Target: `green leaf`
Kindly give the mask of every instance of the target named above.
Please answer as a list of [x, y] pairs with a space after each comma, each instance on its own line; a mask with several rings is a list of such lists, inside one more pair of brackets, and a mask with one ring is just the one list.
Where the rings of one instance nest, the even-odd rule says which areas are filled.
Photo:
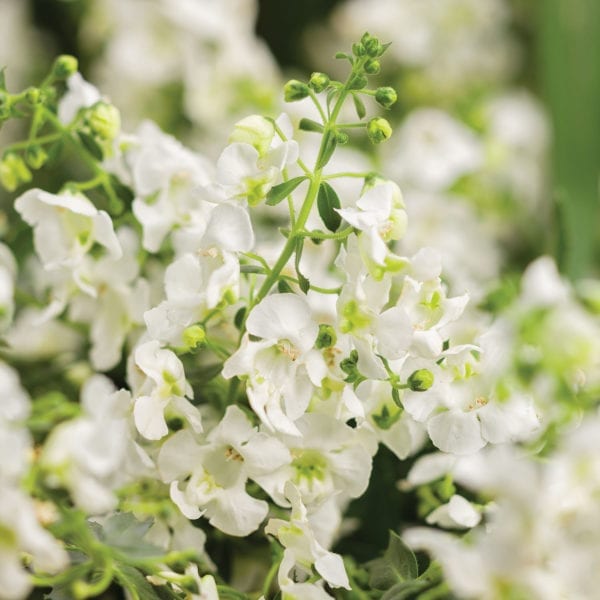
[[284, 279], [280, 279], [278, 282], [277, 287], [279, 292], [282, 293], [293, 293], [293, 291], [290, 285]]
[[121, 586], [130, 593], [130, 597], [134, 600], [161, 600], [161, 597], [140, 571], [128, 565], [123, 564], [119, 564], [115, 572], [117, 580]]
[[367, 565], [370, 575], [369, 583], [372, 588], [379, 590], [388, 590], [397, 584], [416, 579], [418, 575], [418, 568], [416, 558], [414, 554], [404, 543], [400, 537], [395, 532], [389, 531], [389, 543], [383, 557], [370, 561]]
[[341, 206], [339, 198], [333, 187], [326, 182], [322, 182], [319, 188], [317, 202], [318, 211], [321, 218], [327, 229], [333, 232], [337, 231], [341, 223], [341, 215], [334, 209], [339, 209]]
[[143, 540], [144, 536], [152, 525], [152, 518], [144, 521], [139, 521], [130, 513], [117, 513], [109, 518], [104, 524], [100, 533], [100, 538], [105, 544], [113, 548], [123, 555], [130, 558], [151, 558], [164, 556], [165, 552], [162, 548], [153, 545]]
[[246, 307], [241, 307], [236, 313], [234, 317], [234, 323], [235, 327], [239, 330], [241, 330], [242, 326], [243, 325], [246, 313]]
[[305, 131], [315, 132], [322, 133], [324, 129], [323, 125], [311, 119], [305, 118], [301, 118], [299, 125], [299, 129]]
[[322, 169], [329, 161], [335, 150], [337, 143], [337, 133], [332, 130], [327, 130], [324, 135], [322, 146], [322, 150], [319, 156], [319, 159], [316, 166], [317, 169]]
[[296, 189], [306, 178], [306, 176], [299, 176], [275, 186], [267, 194], [266, 204], [270, 206], [274, 206], [278, 204]]
[[365, 117], [366, 113], [366, 109], [364, 104], [361, 98], [356, 94], [352, 94], [353, 99], [355, 108], [359, 119], [363, 119]]
[[5, 72], [6, 67], [2, 67], [0, 70], [0, 90], [6, 91], [6, 87]]
[[334, 55], [336, 59], [345, 59], [349, 60], [350, 64], [353, 65], [354, 61], [353, 56], [347, 53], [343, 52], [338, 52]]
[[302, 275], [303, 274], [298, 273], [298, 278], [299, 286], [302, 292], [305, 294], [310, 290], [310, 283], [309, 279]]
[[82, 145], [96, 160], [101, 161], [103, 160], [103, 151], [101, 147], [93, 136], [89, 134], [82, 131], [78, 131], [77, 134]]

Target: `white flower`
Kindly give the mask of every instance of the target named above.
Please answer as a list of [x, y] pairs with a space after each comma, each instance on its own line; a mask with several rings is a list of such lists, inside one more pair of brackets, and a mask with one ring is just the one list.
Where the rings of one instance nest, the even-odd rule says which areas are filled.
[[327, 551], [317, 542], [309, 523], [306, 510], [298, 490], [291, 482], [287, 482], [284, 493], [291, 504], [292, 508], [289, 522], [281, 519], [270, 519], [265, 529], [266, 533], [276, 536], [285, 549], [278, 573], [278, 580], [281, 587], [293, 583], [289, 576], [290, 571], [296, 566], [310, 575], [313, 565], [318, 574], [332, 587], [341, 587], [351, 590], [341, 555]]
[[397, 144], [395, 152], [388, 154], [394, 159], [390, 165], [393, 175], [404, 184], [410, 184], [418, 189], [432, 191], [445, 190], [460, 177], [476, 170], [482, 163], [483, 149], [474, 132], [441, 110], [428, 108], [423, 108], [411, 112], [396, 134]]
[[[328, 369], [321, 354], [313, 348], [318, 332], [318, 326], [313, 319], [309, 305], [303, 297], [290, 293], [269, 295], [251, 310], [246, 322], [247, 333], [240, 348], [225, 363], [222, 374], [226, 378], [237, 376], [248, 376], [247, 391], [250, 405], [267, 427], [294, 435], [300, 435], [294, 423], [306, 410], [314, 392], [315, 386], [319, 386]], [[261, 341], [250, 341], [248, 334], [260, 337]]]
[[426, 522], [431, 525], [436, 525], [448, 529], [454, 528], [458, 529], [465, 528], [471, 528], [477, 525], [481, 519], [481, 514], [472, 504], [463, 497], [455, 494], [450, 499], [448, 503], [440, 506], [430, 513], [426, 518]]
[[24, 568], [21, 554], [25, 552], [31, 555], [33, 571], [55, 573], [67, 567], [69, 563], [69, 558], [66, 552], [56, 539], [40, 526], [36, 518], [34, 505], [30, 498], [17, 489], [0, 484], [0, 531], [2, 531], [2, 542], [0, 546], [0, 574], [1, 598], [8, 600], [20, 600], [25, 599], [33, 586], [29, 570]]
[[104, 247], [113, 259], [119, 259], [122, 254], [121, 247], [113, 229], [113, 225], [109, 215], [104, 211], [98, 210], [84, 195], [65, 193], [57, 195], [36, 188], [27, 191], [16, 200], [15, 207], [25, 221], [34, 228], [34, 244], [36, 252], [47, 270], [66, 269], [71, 272], [76, 283], [84, 292], [94, 295], [94, 290], [89, 287], [82, 276], [80, 269], [84, 257], [96, 243]]
[[307, 413], [296, 421], [299, 435], [278, 434], [278, 438], [290, 449], [292, 460], [278, 469], [254, 478], [277, 503], [285, 506], [285, 483], [291, 481], [297, 487], [305, 504], [313, 506], [336, 495], [340, 501], [346, 498], [356, 498], [361, 496], [367, 488], [372, 466], [371, 455], [377, 450], [359, 429], [354, 429], [330, 416], [316, 413]]
[[16, 262], [8, 246], [0, 243], [0, 334], [6, 329], [12, 321], [14, 310], [14, 292], [15, 280], [17, 269]]
[[388, 182], [379, 182], [364, 193], [356, 203], [356, 208], [350, 207], [336, 210], [350, 225], [361, 232], [358, 237], [360, 249], [366, 263], [372, 262], [385, 267], [389, 263], [393, 262], [390, 251], [387, 245], [390, 241], [400, 239], [406, 229], [406, 215], [400, 190], [396, 184]]
[[151, 464], [147, 456], [133, 440], [129, 425], [131, 402], [130, 394], [124, 390], [117, 391], [107, 378], [97, 375], [87, 380], [81, 392], [84, 412], [82, 416], [65, 422], [54, 429], [45, 443], [40, 463], [47, 472], [46, 481], [52, 487], [66, 487], [71, 493], [75, 504], [90, 514], [102, 514], [116, 507], [117, 499], [113, 491], [136, 476], [141, 475]]
[[220, 424], [210, 432], [206, 443], [199, 444], [188, 430], [183, 430], [176, 433], [163, 444], [158, 459], [159, 470], [164, 481], [170, 482], [171, 498], [187, 518], [196, 519], [205, 514], [213, 526], [231, 535], [246, 536], [256, 529], [267, 514], [268, 506], [264, 501], [253, 498], [244, 490], [248, 478], [256, 480], [261, 476], [273, 471], [290, 461], [290, 456], [286, 447], [278, 440], [253, 428], [246, 416], [236, 406], [229, 406]]
[[80, 73], [75, 73], [67, 79], [67, 91], [60, 101], [58, 107], [58, 117], [63, 125], [67, 125], [71, 123], [81, 108], [86, 108], [92, 106], [101, 99], [101, 95], [99, 91], [95, 86], [84, 80]]
[[130, 379], [135, 391], [134, 420], [138, 430], [146, 439], [157, 440], [168, 434], [168, 428], [165, 418], [165, 410], [170, 409], [176, 414], [182, 415], [196, 432], [202, 431], [200, 411], [185, 398], [193, 398], [192, 388], [186, 380], [182, 363], [171, 350], [161, 349], [158, 341], [152, 340], [141, 344], [135, 350], [133, 356], [134, 363], [130, 371]]

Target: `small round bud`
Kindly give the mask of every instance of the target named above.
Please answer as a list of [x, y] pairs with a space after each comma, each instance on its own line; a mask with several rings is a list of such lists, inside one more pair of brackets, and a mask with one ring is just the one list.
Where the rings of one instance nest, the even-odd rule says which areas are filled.
[[308, 85], [300, 81], [296, 80], [289, 80], [284, 87], [284, 100], [287, 102], [292, 102], [301, 100], [305, 98], [309, 95], [309, 89]]
[[25, 99], [27, 103], [33, 106], [39, 104], [42, 99], [42, 95], [40, 89], [33, 87], [29, 87], [25, 92]]
[[319, 324], [319, 331], [317, 339], [315, 345], [317, 349], [321, 349], [328, 348], [335, 345], [337, 341], [337, 336], [334, 328], [330, 325], [324, 324]]
[[362, 43], [354, 43], [352, 46], [352, 51], [355, 56], [360, 57], [365, 56], [366, 54], [366, 50]]
[[359, 90], [365, 88], [368, 82], [367, 78], [362, 74], [356, 72], [348, 83], [348, 90]]
[[183, 332], [182, 336], [185, 350], [190, 351], [195, 349], [200, 346], [205, 342], [206, 338], [206, 334], [204, 329], [199, 325], [193, 325], [186, 328]]
[[347, 133], [342, 131], [337, 131], [336, 134], [336, 139], [337, 143], [342, 145], [345, 144], [349, 141], [349, 137]]
[[427, 390], [433, 385], [434, 381], [434, 377], [432, 372], [427, 369], [420, 369], [413, 372], [409, 377], [407, 381], [408, 387], [413, 391], [422, 392]]
[[377, 60], [372, 58], [368, 60], [367, 60], [364, 66], [364, 69], [366, 73], [371, 74], [375, 74], [379, 73], [380, 69], [380, 62]]
[[78, 70], [78, 62], [76, 58], [70, 55], [60, 55], [55, 60], [51, 72], [54, 78], [60, 80], [66, 79]]
[[33, 145], [28, 147], [25, 152], [25, 159], [27, 163], [32, 169], [36, 170], [41, 168], [46, 162], [48, 158], [48, 154], [47, 153], [42, 146], [37, 145]]
[[87, 122], [93, 135], [105, 141], [111, 141], [118, 135], [120, 128], [120, 115], [118, 110], [114, 105], [101, 101], [91, 107], [90, 111], [87, 117]]
[[311, 76], [308, 84], [316, 93], [320, 93], [328, 87], [330, 82], [330, 78], [326, 74], [318, 72], [314, 72]]
[[397, 93], [393, 88], [389, 87], [381, 87], [376, 90], [375, 99], [382, 107], [386, 108], [390, 108], [397, 100]]
[[374, 143], [380, 143], [388, 139], [392, 133], [392, 128], [389, 122], [383, 118], [379, 117], [371, 119], [367, 125], [367, 133], [370, 140]]

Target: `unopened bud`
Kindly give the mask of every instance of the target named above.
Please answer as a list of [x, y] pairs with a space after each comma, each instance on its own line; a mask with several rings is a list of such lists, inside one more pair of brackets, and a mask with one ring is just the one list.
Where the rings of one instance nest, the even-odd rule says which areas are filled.
[[31, 180], [32, 176], [30, 171], [21, 156], [14, 153], [9, 153], [4, 156], [0, 162], [0, 182], [5, 189], [10, 192], [14, 191], [18, 186]]
[[326, 74], [318, 72], [314, 72], [311, 76], [309, 81], [309, 85], [316, 93], [320, 93], [328, 87], [330, 82], [330, 78]]
[[105, 141], [111, 141], [118, 135], [120, 128], [120, 115], [118, 110], [114, 105], [101, 101], [91, 107], [87, 117], [87, 122], [93, 135]]
[[381, 87], [376, 90], [375, 99], [382, 107], [386, 108], [390, 108], [397, 100], [397, 94], [395, 90], [391, 87]]
[[374, 143], [379, 143], [389, 139], [392, 133], [392, 128], [389, 122], [383, 118], [379, 117], [371, 119], [367, 125], [367, 133], [370, 140]]
[[365, 56], [366, 54], [366, 50], [362, 43], [354, 43], [352, 46], [352, 51], [355, 56], [360, 57]]
[[55, 60], [52, 69], [52, 74], [55, 79], [61, 80], [66, 79], [78, 71], [78, 62], [76, 58], [70, 55], [60, 55]]
[[330, 325], [324, 324], [319, 324], [319, 331], [317, 339], [315, 345], [317, 349], [321, 349], [328, 348], [335, 345], [337, 341], [337, 336], [334, 327]]
[[383, 48], [378, 38], [374, 37], [367, 33], [362, 36], [361, 42], [364, 47], [367, 54], [372, 57], [377, 57], [381, 55]]
[[369, 74], [375, 74], [379, 73], [381, 66], [380, 68], [380, 63], [378, 60], [374, 59], [370, 59], [365, 62], [364, 68], [365, 72]]
[[309, 89], [308, 85], [300, 81], [296, 80], [289, 80], [284, 87], [284, 100], [287, 102], [292, 102], [301, 100], [305, 98], [309, 95]]
[[39, 104], [42, 98], [41, 92], [39, 88], [31, 87], [25, 91], [25, 99], [27, 103], [33, 106]]
[[427, 390], [433, 385], [434, 381], [434, 377], [432, 372], [427, 369], [420, 369], [413, 372], [409, 377], [407, 381], [408, 387], [413, 391], [422, 392]]
[[336, 139], [337, 143], [342, 145], [345, 144], [349, 141], [349, 137], [347, 133], [342, 131], [337, 131], [336, 134]]
[[195, 349], [200, 346], [205, 342], [206, 338], [206, 334], [204, 329], [199, 325], [192, 325], [185, 329], [182, 336], [185, 350], [190, 351]]

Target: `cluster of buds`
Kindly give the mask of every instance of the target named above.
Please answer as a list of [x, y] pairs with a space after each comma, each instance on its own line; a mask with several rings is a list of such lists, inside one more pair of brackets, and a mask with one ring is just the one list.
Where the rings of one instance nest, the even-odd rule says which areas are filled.
[[[350, 125], [350, 127], [365, 126], [368, 137], [375, 145], [391, 137], [392, 128], [388, 120], [382, 117], [375, 117], [366, 122], [361, 121], [367, 113], [360, 95], [373, 97], [378, 104], [385, 109], [390, 109], [397, 100], [397, 92], [389, 86], [372, 89], [368, 88], [368, 76], [377, 74], [380, 70], [379, 59], [390, 44], [382, 44], [379, 39], [365, 32], [360, 41], [352, 45], [352, 53], [337, 53], [336, 58], [348, 59], [353, 69], [345, 83], [331, 79], [326, 73], [313, 72], [307, 83], [293, 78], [284, 85], [284, 98], [286, 102], [296, 102], [311, 96], [317, 103], [316, 93], [328, 92], [327, 103], [338, 94], [352, 94], [360, 123]], [[322, 133], [326, 123], [320, 124], [309, 119], [303, 119], [300, 125], [300, 129]], [[345, 126], [337, 126], [335, 132], [337, 143], [345, 143], [348, 139], [348, 134], [341, 130]]]

